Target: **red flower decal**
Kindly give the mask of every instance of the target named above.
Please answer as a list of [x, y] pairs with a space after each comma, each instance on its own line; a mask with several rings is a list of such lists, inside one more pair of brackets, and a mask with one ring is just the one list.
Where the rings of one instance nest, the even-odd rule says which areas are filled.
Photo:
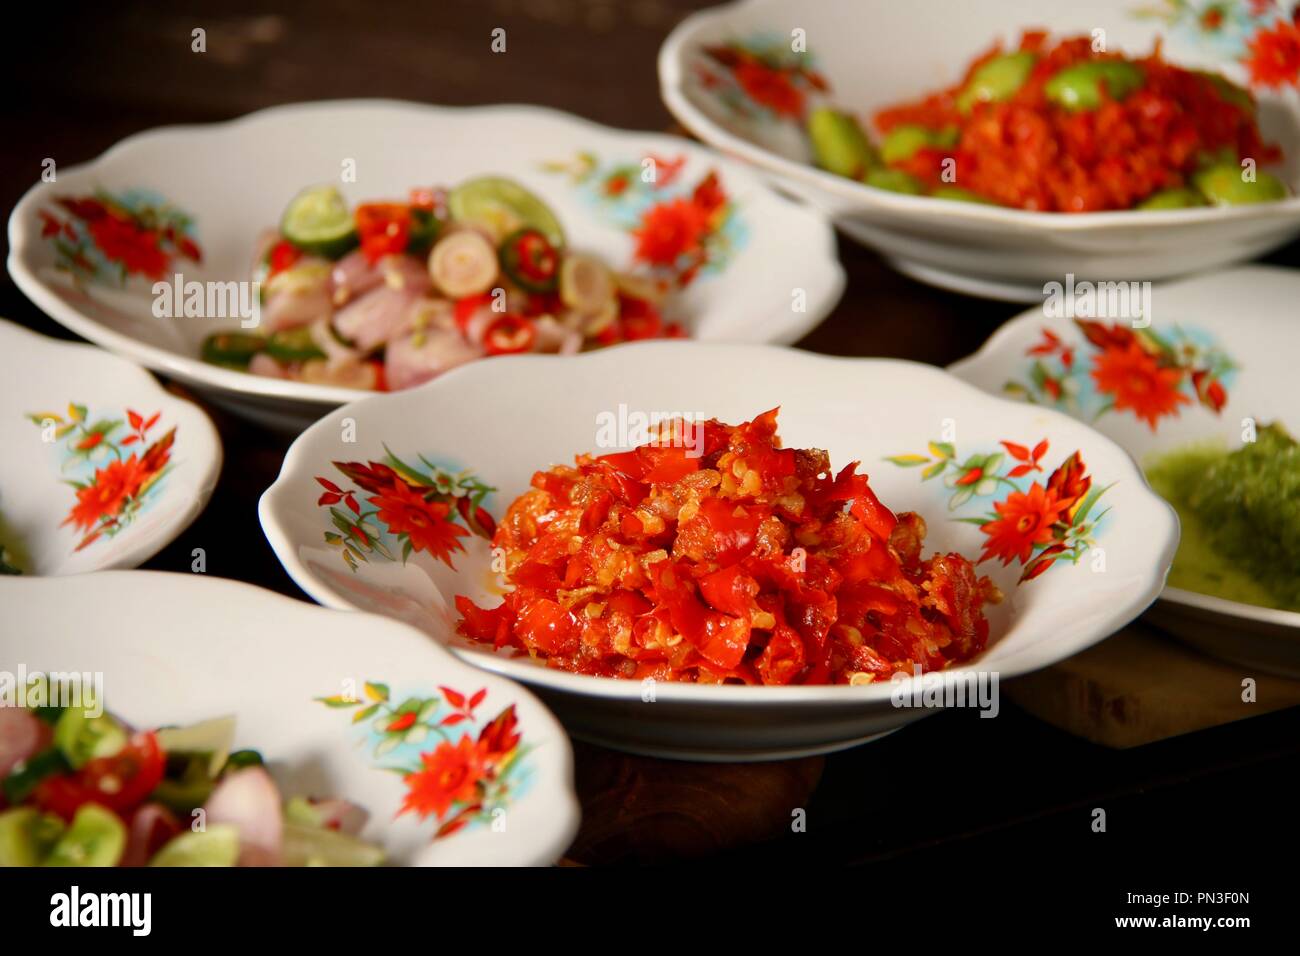
[[[316, 499], [318, 507], [327, 507], [335, 530], [324, 532], [327, 543], [341, 550], [343, 559], [353, 571], [373, 554], [392, 561], [400, 559], [384, 541], [384, 530], [396, 537], [401, 545], [400, 560], [405, 561], [411, 552], [424, 552], [452, 567], [452, 554], [465, 551], [460, 539], [472, 534], [490, 539], [495, 530], [495, 521], [480, 503], [493, 489], [466, 472], [453, 473], [420, 459], [431, 472], [423, 473], [389, 454], [388, 462], [335, 461], [333, 466], [370, 496], [364, 499], [369, 510], [358, 501], [358, 492], [321, 475], [314, 479], [323, 490]], [[351, 514], [337, 507], [341, 503]]]
[[650, 207], [644, 215], [639, 229], [633, 233], [638, 242], [634, 256], [653, 265], [672, 266], [684, 257], [700, 251], [702, 241], [708, 229], [709, 212], [690, 200], [679, 198]]
[[1270, 28], [1261, 28], [1247, 43], [1248, 52], [1244, 62], [1249, 71], [1251, 84], [1272, 88], [1300, 84], [1300, 25], [1293, 21], [1280, 20]]
[[421, 768], [404, 777], [408, 790], [398, 815], [412, 812], [423, 819], [434, 814], [440, 821], [456, 802], [474, 802], [479, 782], [488, 774], [489, 765], [486, 756], [486, 747], [466, 734], [454, 745], [444, 740], [432, 753], [421, 754]]
[[1094, 358], [1092, 377], [1099, 391], [1113, 397], [1115, 410], [1132, 410], [1137, 417], [1147, 423], [1154, 433], [1161, 417], [1178, 414], [1179, 406], [1191, 401], [1178, 390], [1184, 374], [1181, 369], [1160, 366], [1154, 357], [1134, 340], [1123, 349], [1115, 348], [1104, 350]]
[[470, 533], [450, 519], [451, 506], [442, 502], [428, 501], [405, 482], [397, 482], [380, 494], [366, 499], [379, 510], [377, 516], [394, 534], [407, 536], [415, 551], [425, 551], [452, 567], [451, 553], [465, 550], [457, 538], [466, 536]]
[[1052, 540], [1052, 526], [1057, 520], [1061, 510], [1059, 501], [1054, 493], [1035, 482], [1027, 493], [1016, 491], [1009, 494], [1005, 501], [993, 504], [998, 519], [981, 525], [980, 530], [988, 536], [980, 561], [995, 557], [1000, 559], [1004, 566], [1017, 559], [1022, 563], [1028, 561], [1036, 545], [1044, 545]]

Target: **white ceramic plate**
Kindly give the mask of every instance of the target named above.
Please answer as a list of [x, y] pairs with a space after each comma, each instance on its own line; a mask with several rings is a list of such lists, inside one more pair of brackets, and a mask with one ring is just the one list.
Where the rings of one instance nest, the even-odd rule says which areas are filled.
[[138, 566], [174, 540], [203, 509], [220, 473], [222, 453], [219, 437], [206, 415], [195, 405], [164, 392], [152, 376], [130, 362], [90, 346], [57, 341], [0, 320], [0, 447], [0, 540], [24, 574], [55, 575]]
[[[1040, 481], [1075, 450], [1080, 451], [1097, 488], [1106, 487], [1093, 518], [1109, 507], [1078, 564], [1061, 564], [1017, 587], [1022, 566], [980, 565], [1005, 591], [1008, 599], [991, 611], [992, 647], [969, 667], [1012, 676], [1062, 659], [1105, 637], [1142, 611], [1160, 590], [1178, 538], [1173, 511], [1149, 490], [1129, 457], [1115, 444], [1060, 413], [1023, 406], [985, 395], [935, 368], [902, 361], [831, 358], [771, 347], [657, 341], [568, 359], [563, 389], [555, 387], [550, 363], [531, 356], [467, 366], [415, 390], [352, 403], [311, 426], [291, 447], [280, 475], [259, 503], [263, 529], [288, 572], [311, 596], [331, 607], [370, 610], [407, 620], [446, 642], [467, 661], [534, 685], [576, 735], [633, 751], [705, 759], [761, 759], [844, 748], [917, 719], [921, 712], [893, 707], [888, 686], [739, 687], [661, 683], [647, 703], [641, 683], [575, 675], [492, 653], [453, 636], [456, 593], [492, 605], [489, 542], [473, 536], [452, 569], [417, 551], [403, 564], [400, 545], [384, 526], [372, 529], [393, 558], [375, 553], [349, 567], [329, 507], [348, 515], [334, 494], [356, 490], [334, 463], [380, 461], [389, 452], [423, 470], [433, 465], [469, 474], [497, 489], [484, 503], [495, 517], [526, 488], [534, 471], [597, 448], [598, 415], [683, 411], [736, 423], [780, 404], [780, 432], [786, 446], [826, 448], [835, 466], [861, 459], [881, 500], [896, 510], [918, 510], [930, 525], [925, 549], [977, 554], [983, 537], [978, 528], [955, 519], [988, 513], [995, 501], [1029, 478], [981, 484], [966, 494], [952, 484], [973, 455], [1005, 477], [1016, 463], [1008, 455], [988, 460], [1004, 440], [1032, 447], [1046, 438]], [[922, 468], [885, 462], [887, 456], [923, 455], [931, 468], [946, 430], [953, 444], [943, 480], [922, 481]]]
[[[184, 724], [230, 714], [237, 719], [236, 747], [261, 751], [284, 796], [342, 797], [364, 807], [371, 817], [361, 837], [384, 846], [389, 863], [400, 865], [548, 865], [560, 857], [575, 835], [580, 814], [572, 788], [572, 750], [560, 725], [531, 694], [511, 682], [468, 666], [410, 627], [378, 617], [337, 614], [242, 583], [196, 575], [112, 572], [57, 580], [0, 580], [0, 606], [7, 608], [3, 645], [5, 664], [15, 674], [67, 672], [101, 674], [106, 708], [139, 728]], [[493, 788], [501, 794], [449, 835], [434, 835], [468, 805], [463, 798], [449, 804], [442, 817], [398, 813], [408, 788], [403, 776], [388, 768], [420, 767], [421, 758], [468, 735], [473, 741], [493, 719], [513, 707], [519, 754]], [[410, 697], [427, 703], [419, 722], [399, 734], [384, 733], [376, 724]], [[352, 718], [369, 706], [375, 708], [359, 723]], [[359, 697], [357, 704], [325, 699]], [[451, 693], [464, 695], [457, 707]]]
[[[211, 393], [213, 399], [255, 419], [296, 429], [329, 408], [358, 397], [355, 390], [261, 377], [208, 365], [197, 357], [199, 342], [217, 328], [237, 328], [238, 318], [154, 318], [151, 278], [138, 273], [119, 283], [120, 263], [199, 281], [247, 280], [255, 242], [300, 189], [355, 171], [355, 181], [339, 184], [349, 201], [405, 197], [413, 186], [454, 185], [473, 176], [499, 174], [513, 177], [540, 195], [558, 214], [572, 247], [591, 249], [618, 267], [631, 266], [635, 229], [645, 208], [686, 194], [711, 171], [716, 171], [733, 207], [703, 270], [672, 302], [693, 336], [704, 339], [788, 343], [798, 339], [831, 311], [845, 284], [830, 226], [810, 209], [774, 194], [743, 166], [679, 137], [613, 130], [558, 112], [527, 106], [445, 108], [389, 101], [339, 101], [276, 107], [229, 123], [161, 129], [132, 136], [89, 164], [59, 171], [57, 182], [34, 186], [9, 218], [9, 269], [19, 287], [45, 312], [89, 340]], [[162, 263], [113, 233], [100, 240], [56, 200], [90, 196], [103, 189], [134, 209], [152, 208], [177, 233]], [[644, 158], [658, 158], [655, 185], [641, 181]], [[186, 257], [187, 242], [197, 243], [201, 264]]]
[[[985, 390], [1054, 405], [1085, 420], [1119, 444], [1141, 463], [1190, 443], [1221, 440], [1228, 448], [1241, 447], [1244, 418], [1263, 423], [1280, 420], [1293, 434], [1300, 431], [1300, 386], [1294, 365], [1300, 353], [1300, 327], [1295, 323], [1296, 303], [1300, 298], [1300, 273], [1288, 269], [1253, 266], [1153, 288], [1151, 330], [1175, 346], [1192, 348], [1175, 390], [1184, 397], [1176, 415], [1155, 415], [1155, 429], [1129, 406], [1100, 412], [1110, 395], [1099, 392], [1091, 373], [1103, 351], [1088, 344], [1071, 318], [1046, 318], [1042, 309], [1029, 310], [1001, 327], [977, 353], [950, 366], [951, 373]], [[1262, 607], [1169, 587], [1146, 616], [1154, 622], [1214, 655], [1291, 676], [1300, 676], [1300, 613]], [[1209, 367], [1224, 359], [1235, 368], [1218, 377], [1225, 399], [1219, 412], [1198, 401], [1190, 377], [1192, 369]], [[1045, 342], [1044, 329], [1059, 337], [1061, 347], [1073, 349], [1073, 374], [1063, 376], [1060, 349], [1044, 354], [1028, 354]], [[1057, 402], [1033, 379], [1036, 360], [1051, 378], [1061, 380], [1062, 400]]]
[[[1297, 194], [1282, 202], [1243, 207], [1154, 212], [1047, 214], [890, 193], [821, 171], [811, 164], [800, 124], [752, 100], [729, 73], [702, 53], [705, 46], [737, 42], [756, 50], [772, 44], [789, 54], [794, 30], [803, 30], [811, 65], [829, 82], [834, 103], [866, 118], [883, 106], [914, 99], [957, 81], [968, 63], [998, 40], [1013, 46], [1025, 28], [1046, 28], [1056, 37], [1104, 30], [1108, 47], [1134, 55], [1148, 54], [1157, 35], [1163, 37], [1165, 58], [1182, 66], [1212, 68], [1244, 82], [1247, 74], [1240, 61], [1251, 33], [1266, 22], [1248, 15], [1245, 3], [1229, 4], [1221, 31], [1204, 31], [1196, 14], [1205, 4], [1162, 5], [1124, 0], [1096, 0], [1085, 5], [1063, 0], [1004, 0], [996, 4], [934, 0], [865, 6], [856, 0], [749, 0], [704, 10], [685, 19], [665, 41], [658, 60], [662, 94], [673, 115], [702, 140], [763, 167], [785, 187], [825, 210], [846, 233], [878, 250], [903, 271], [926, 282], [977, 295], [1031, 301], [1040, 296], [1043, 283], [1070, 273], [1089, 279], [1159, 279], [1196, 273], [1258, 256], [1300, 234], [1300, 98], [1293, 89], [1281, 93], [1257, 88], [1265, 137], [1281, 145], [1287, 158], [1278, 171]], [[1274, 19], [1282, 13], [1270, 5], [1263, 16]]]

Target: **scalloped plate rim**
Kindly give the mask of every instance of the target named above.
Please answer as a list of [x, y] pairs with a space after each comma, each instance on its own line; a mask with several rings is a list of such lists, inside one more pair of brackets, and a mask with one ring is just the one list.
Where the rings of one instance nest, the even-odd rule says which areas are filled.
[[[366, 397], [326, 416], [302, 433], [289, 449], [278, 476], [259, 501], [259, 515], [265, 535], [288, 574], [304, 591], [326, 606], [355, 611], [358, 607], [325, 584], [298, 559], [296, 544], [279, 521], [279, 508], [294, 506], [288, 500], [294, 479], [308, 470], [309, 445], [320, 436], [336, 430], [335, 417], [348, 416], [360, 422], [363, 404], [375, 409], [393, 402], [414, 401], [437, 390], [453, 390], [474, 366], [465, 366], [412, 390]], [[1072, 431], [1079, 428], [1131, 469], [1129, 475], [1154, 514], [1163, 515], [1166, 532], [1156, 563], [1123, 607], [1106, 615], [1108, 623], [1092, 629], [1100, 632], [1081, 640], [1076, 638], [1068, 653], [1046, 655], [1051, 660], [1041, 661], [1044, 638], [999, 661], [993, 658], [996, 648], [962, 666], [944, 671], [953, 675], [981, 669], [981, 664], [999, 663], [998, 673], [1010, 675], [1031, 671], [1082, 650], [1109, 636], [1148, 607], [1160, 592], [1178, 540], [1178, 525], [1174, 510], [1150, 488], [1140, 470], [1118, 444], [1063, 413], [1038, 407], [1034, 411]], [[878, 703], [890, 699], [890, 685], [769, 687], [719, 686], [658, 682], [657, 700], [744, 705], [759, 703], [842, 703], [853, 701]], [[699, 342], [645, 342], [627, 346], [621, 351], [679, 348], [784, 353], [788, 360], [818, 365], [905, 367], [940, 380], [969, 397], [1008, 410], [1024, 411], [1027, 406], [989, 394], [933, 365], [898, 359], [831, 356], [770, 346]], [[640, 682], [573, 674], [516, 662], [489, 653], [448, 646], [449, 650], [469, 663], [545, 689], [578, 695], [620, 700], [640, 700]], [[604, 351], [569, 357], [564, 361], [596, 364], [616, 361], [615, 352]], [[537, 362], [537, 356], [512, 356], [506, 360], [513, 364]]]
[[[534, 713], [530, 716], [548, 721], [545, 755], [556, 789], [532, 793], [554, 805], [542, 817], [555, 823], [535, 839], [525, 841], [522, 852], [503, 865], [547, 865], [559, 859], [577, 834], [581, 812], [573, 782], [573, 752], [567, 735], [548, 707], [526, 688], [500, 675], [482, 673], [412, 626], [379, 615], [363, 614], [360, 623], [347, 615], [349, 624], [361, 623], [387, 636], [413, 660], [433, 659], [456, 679], [470, 678], [495, 684], [502, 697], [527, 700]], [[251, 583], [213, 576], [153, 571], [106, 571], [86, 575], [25, 580], [0, 578], [0, 592], [19, 592], [32, 585], [67, 593], [88, 585], [112, 591], [123, 587], [137, 590], [142, 600], [156, 589], [192, 591], [186, 606], [197, 610], [205, 605], [234, 620], [247, 620], [252, 609], [261, 606], [270, 620], [298, 619], [302, 623], [289, 632], [266, 625], [263, 630], [274, 633], [269, 642], [298, 643], [300, 651], [312, 644], [312, 621], [338, 621], [343, 617], [336, 611], [280, 594]], [[454, 836], [439, 846], [440, 856], [425, 865], [475, 865], [475, 859], [459, 859]], [[341, 752], [354, 751], [347, 722], [342, 723], [336, 738], [330, 738], [326, 748]], [[129, 715], [132, 706], [114, 704], [109, 675], [105, 675], [106, 694], [110, 708]], [[154, 628], [168, 640], [176, 640], [176, 633], [160, 622]], [[55, 599], [44, 603], [56, 618], [63, 603]], [[442, 679], [422, 672], [419, 678], [433, 687]], [[364, 666], [365, 648], [355, 645], [357, 666]], [[383, 809], [366, 806], [372, 820], [382, 819]], [[168, 663], [184, 668], [185, 656]], [[66, 639], [51, 635], [44, 640], [56, 641]], [[410, 680], [411, 674], [388, 676]], [[203, 686], [203, 678], [195, 676], [194, 683]], [[378, 767], [367, 765], [376, 773], [382, 772]], [[38, 602], [23, 602], [28, 608]]]
[[[708, 145], [668, 133], [610, 127], [561, 110], [526, 103], [451, 106], [379, 97], [312, 101], [275, 105], [227, 120], [209, 123], [170, 124], [143, 130], [123, 138], [95, 158], [66, 168], [64, 176], [85, 176], [115, 160], [121, 152], [177, 135], [221, 135], [284, 115], [358, 109], [393, 109], [424, 113], [428, 116], [523, 113], [621, 139], [670, 144], [703, 157], [713, 152], [712, 159], [731, 176], [739, 174], [768, 200], [808, 218], [821, 220], [823, 237], [816, 259], [826, 271], [825, 283], [809, 296], [806, 311], [777, 330], [771, 341], [787, 345], [808, 333], [828, 315], [841, 298], [848, 279], [837, 254], [834, 230], [818, 211], [775, 190], [754, 170], [712, 151]], [[25, 254], [36, 238], [28, 232], [28, 215], [41, 198], [53, 192], [49, 184], [38, 182], [26, 190], [9, 216], [7, 232], [10, 250], [6, 267], [21, 291], [48, 315], [67, 328], [145, 367], [167, 373], [192, 384], [256, 399], [286, 399], [298, 404], [334, 407], [356, 399], [358, 391], [342, 387], [280, 380], [222, 368], [136, 339], [107, 327], [70, 306], [26, 264]]]

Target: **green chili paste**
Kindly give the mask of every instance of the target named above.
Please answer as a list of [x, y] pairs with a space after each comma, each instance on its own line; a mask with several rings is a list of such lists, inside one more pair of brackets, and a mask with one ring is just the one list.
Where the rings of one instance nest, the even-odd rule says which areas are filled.
[[1152, 487], [1176, 507], [1182, 523], [1182, 540], [1167, 582], [1173, 586], [1256, 605], [1300, 611], [1300, 445], [1276, 422], [1258, 429], [1256, 440], [1231, 453], [1220, 447], [1195, 445], [1168, 453], [1147, 465], [1146, 472]]

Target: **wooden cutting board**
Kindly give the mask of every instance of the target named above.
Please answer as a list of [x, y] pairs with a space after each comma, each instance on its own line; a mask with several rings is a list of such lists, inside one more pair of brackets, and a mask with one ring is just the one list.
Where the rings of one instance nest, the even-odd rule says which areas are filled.
[[[1258, 673], [1210, 658], [1146, 626], [1135, 624], [1088, 650], [1041, 671], [1008, 681], [1002, 689], [1007, 697], [1029, 713], [1072, 734], [1109, 747], [1128, 748], [1294, 706], [1300, 705], [1300, 681]], [[1249, 676], [1256, 681], [1254, 702], [1243, 701], [1243, 679]]]

